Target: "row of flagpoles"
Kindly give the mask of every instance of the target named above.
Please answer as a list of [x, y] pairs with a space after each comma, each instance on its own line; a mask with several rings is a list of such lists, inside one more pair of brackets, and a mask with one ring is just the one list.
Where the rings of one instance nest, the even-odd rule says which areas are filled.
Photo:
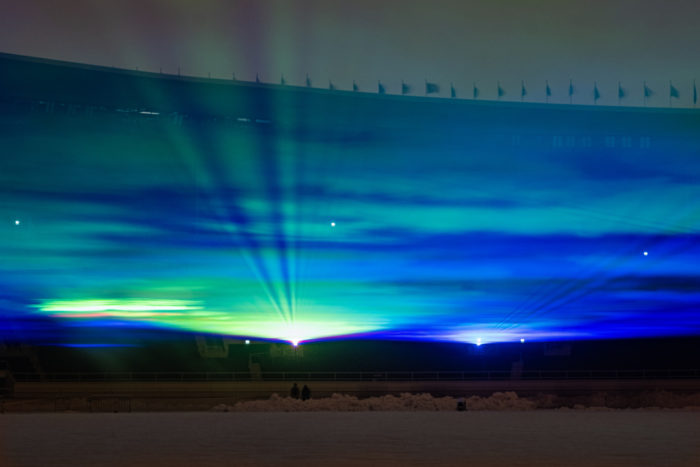
[[[681, 94], [677, 87], [669, 80], [668, 88], [669, 104], [671, 107], [674, 99], [679, 99]], [[426, 80], [424, 89], [425, 95], [438, 94], [441, 92], [441, 86], [436, 83], [430, 82]], [[645, 81], [643, 84], [643, 96], [644, 106], [649, 98], [656, 94], [656, 91], [650, 88]], [[617, 92], [618, 104], [621, 104], [623, 99], [627, 97], [628, 93], [627, 89], [623, 87], [621, 82], [618, 81]], [[401, 95], [414, 94], [414, 86], [403, 81], [401, 83]], [[597, 82], [594, 82], [592, 92], [593, 103], [596, 104], [601, 97], [601, 94]], [[573, 104], [573, 97], [577, 90], [572, 80], [569, 81], [568, 92], [569, 102]], [[496, 94], [499, 100], [507, 94], [505, 89], [497, 81]], [[472, 99], [476, 100], [480, 97], [481, 89], [473, 82], [472, 91]], [[696, 84], [694, 79], [692, 89], [692, 101], [694, 106], [697, 104], [698, 96]], [[552, 89], [547, 81], [545, 81], [545, 99], [547, 103], [552, 95]], [[521, 100], [524, 100], [528, 93], [524, 80], [521, 84], [520, 94]], [[378, 81], [377, 90], [378, 94], [386, 94], [386, 86], [380, 81]], [[457, 98], [457, 90], [451, 82], [450, 87], [450, 98]], [[307, 74], [305, 81], [306, 87], [312, 87], [312, 81]], [[352, 87], [352, 91], [358, 92], [360, 89], [357, 83], [353, 80]], [[337, 89], [333, 82], [329, 81], [328, 89], [332, 91]], [[280, 80], [280, 85], [286, 85], [287, 83], [283, 75]], [[261, 83], [260, 77], [256, 73], [256, 83]]]

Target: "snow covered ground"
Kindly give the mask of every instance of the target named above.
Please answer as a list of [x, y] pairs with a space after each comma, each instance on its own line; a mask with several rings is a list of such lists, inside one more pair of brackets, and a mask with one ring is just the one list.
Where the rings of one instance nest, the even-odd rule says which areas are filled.
[[254, 412], [144, 413], [91, 414], [87, 413], [0, 414], [0, 465], [8, 467], [97, 465], [104, 466], [179, 466], [273, 465], [278, 466], [423, 465], [553, 465], [700, 466], [700, 412], [687, 410], [529, 410], [525, 411], [476, 411]]

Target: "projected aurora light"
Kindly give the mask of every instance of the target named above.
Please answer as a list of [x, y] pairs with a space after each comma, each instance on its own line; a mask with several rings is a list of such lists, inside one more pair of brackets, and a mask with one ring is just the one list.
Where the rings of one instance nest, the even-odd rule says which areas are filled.
[[41, 335], [68, 341], [81, 333], [147, 327], [296, 342], [345, 337], [455, 341], [477, 343], [688, 335], [700, 334], [700, 283], [698, 274], [700, 211], [700, 157], [688, 157], [688, 151], [599, 150], [584, 141], [584, 150], [516, 149], [472, 144], [458, 128], [423, 127], [410, 121], [400, 132], [366, 114], [362, 128], [329, 128], [308, 132], [261, 122], [175, 124], [149, 116], [3, 116], [0, 179], [2, 187], [2, 310], [5, 322], [20, 323], [31, 334], [31, 317], [49, 319], [53, 327]]

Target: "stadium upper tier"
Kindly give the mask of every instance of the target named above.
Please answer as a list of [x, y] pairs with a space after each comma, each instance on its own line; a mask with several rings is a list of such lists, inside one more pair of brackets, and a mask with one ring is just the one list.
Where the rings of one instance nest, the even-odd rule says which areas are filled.
[[150, 118], [221, 119], [237, 123], [266, 125], [279, 129], [295, 129], [332, 128], [357, 132], [365, 130], [406, 131], [411, 134], [452, 135], [468, 135], [470, 139], [488, 139], [498, 145], [551, 147], [555, 149], [600, 147], [650, 149], [653, 138], [655, 147], [671, 145], [675, 147], [674, 137], [686, 142], [700, 124], [700, 112], [692, 109], [568, 105], [405, 96], [335, 90], [219, 79], [208, 79], [111, 68], [0, 53], [0, 98], [7, 102], [38, 102], [51, 106], [69, 106], [71, 111], [98, 109], [134, 113]]

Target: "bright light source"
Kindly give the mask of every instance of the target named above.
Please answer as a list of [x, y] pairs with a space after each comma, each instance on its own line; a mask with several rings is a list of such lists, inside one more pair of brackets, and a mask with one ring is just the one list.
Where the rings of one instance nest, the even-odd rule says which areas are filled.
[[245, 342], [246, 345], [249, 345], [250, 344], [250, 340], [246, 339]]
[[479, 346], [482, 344], [482, 340], [481, 338], [477, 338], [476, 345]]
[[336, 225], [336, 223], [335, 222], [331, 222], [330, 226], [331, 225], [333, 227], [337, 226]]
[[643, 254], [644, 256], [648, 256], [648, 252], [646, 251], [644, 251]]
[[521, 343], [524, 343], [525, 341], [524, 337], [523, 339], [522, 337], [520, 340]]
[[297, 340], [292, 340], [291, 342], [294, 347], [297, 347], [299, 345], [299, 341]]
[[14, 223], [16, 225], [20, 225], [20, 220], [15, 220]]

